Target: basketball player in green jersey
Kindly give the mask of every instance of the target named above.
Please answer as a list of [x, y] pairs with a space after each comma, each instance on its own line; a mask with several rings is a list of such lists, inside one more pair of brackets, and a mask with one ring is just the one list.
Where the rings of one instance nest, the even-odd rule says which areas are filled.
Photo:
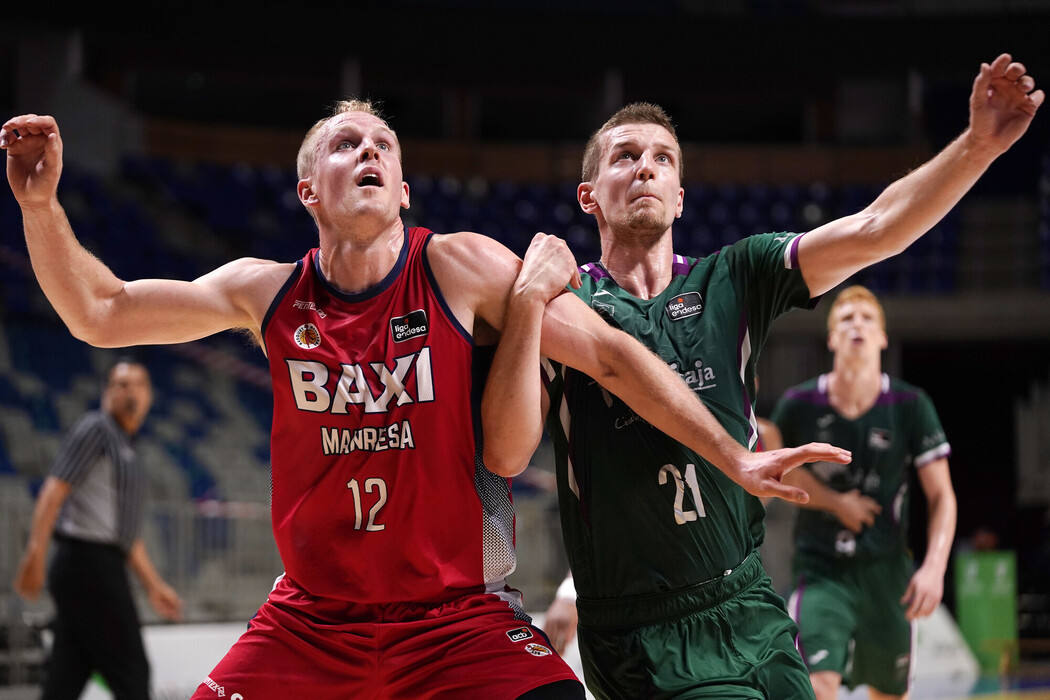
[[[754, 553], [763, 539], [762, 505], [693, 452], [648, 425], [618, 399], [588, 377], [553, 363], [543, 363], [543, 390], [535, 368], [544, 347], [539, 328], [546, 302], [558, 285], [541, 284], [546, 269], [558, 268], [564, 286], [573, 269], [542, 256], [544, 237], [536, 237], [508, 302], [507, 323], [488, 382], [482, 408], [487, 467], [507, 476], [523, 470], [540, 438], [544, 414], [555, 445], [563, 532], [578, 595], [579, 641], [588, 688], [600, 698], [813, 698], [808, 672], [794, 645], [795, 627]], [[891, 185], [867, 208], [802, 235], [779, 233], [751, 236], [699, 260], [673, 253], [671, 229], [683, 206], [681, 151], [672, 124], [662, 110], [651, 105], [629, 105], [609, 119], [588, 142], [578, 196], [581, 208], [595, 216], [601, 238], [602, 260], [581, 266], [583, 286], [573, 291], [614, 325], [637, 337], [675, 369], [737, 441], [750, 448], [755, 444], [753, 369], [773, 319], [791, 307], [806, 306], [860, 269], [903, 250], [949, 211], [997, 156], [1024, 134], [1044, 98], [1023, 66], [1004, 54], [980, 69], [971, 98], [969, 128], [932, 160]]]
[[[788, 445], [818, 437], [851, 449], [854, 461], [848, 465], [821, 463], [793, 472], [787, 479], [810, 492], [811, 500], [796, 522], [795, 589], [788, 608], [799, 627], [798, 643], [818, 700], [834, 700], [843, 681], [851, 688], [866, 683], [873, 699], [903, 698], [908, 689], [914, 652], [914, 621], [933, 612], [942, 598], [944, 576], [956, 524], [956, 504], [947, 458], [951, 450], [929, 397], [921, 390], [882, 373], [880, 356], [887, 343], [883, 310], [875, 296], [862, 286], [851, 286], [837, 296], [828, 316], [828, 346], [835, 358], [832, 371], [786, 391], [772, 414]], [[914, 466], [929, 506], [928, 549], [922, 564], [915, 572], [908, 550], [907, 535], [909, 467]]]

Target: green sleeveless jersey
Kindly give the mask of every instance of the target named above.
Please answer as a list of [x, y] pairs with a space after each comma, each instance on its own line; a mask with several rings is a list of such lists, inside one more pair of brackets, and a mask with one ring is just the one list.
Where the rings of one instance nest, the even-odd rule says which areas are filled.
[[950, 454], [950, 448], [931, 400], [922, 390], [884, 374], [880, 394], [872, 408], [855, 420], [849, 420], [838, 414], [829, 402], [826, 374], [788, 390], [778, 403], [772, 417], [782, 432], [785, 446], [795, 446], [812, 441], [828, 442], [852, 451], [852, 463], [847, 465], [824, 463], [806, 465], [824, 484], [840, 492], [856, 489], [878, 502], [882, 509], [874, 524], [856, 535], [844, 527], [835, 516], [825, 511], [800, 509], [795, 530], [796, 550], [801, 554], [829, 558], [864, 558], [879, 557], [907, 551], [907, 537], [909, 466], [919, 468]]
[[[670, 592], [714, 578], [737, 566], [762, 542], [764, 509], [757, 500], [688, 448], [655, 429], [589, 377], [567, 367], [544, 360], [544, 378], [551, 401], [547, 427], [555, 448], [563, 536], [579, 596], [594, 599]], [[649, 300], [638, 299], [620, 288], [599, 262], [581, 266], [582, 287], [574, 292], [611, 324], [636, 337], [678, 372], [735, 440], [753, 449], [758, 439], [754, 409], [754, 367], [772, 321], [788, 308], [811, 305], [810, 295], [797, 266], [798, 234], [764, 234], [746, 238], [702, 260], [674, 255], [672, 282], [663, 292]]]

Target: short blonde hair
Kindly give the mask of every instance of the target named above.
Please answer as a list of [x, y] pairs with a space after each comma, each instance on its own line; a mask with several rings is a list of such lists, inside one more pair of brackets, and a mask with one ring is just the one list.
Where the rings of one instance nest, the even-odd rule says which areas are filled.
[[836, 297], [828, 313], [827, 322], [828, 333], [831, 333], [836, 309], [843, 304], [854, 302], [866, 302], [871, 304], [876, 308], [881, 326], [884, 332], [886, 328], [885, 315], [883, 307], [875, 295], [867, 288], [861, 285], [852, 285], [842, 290]]
[[371, 101], [354, 98], [337, 101], [327, 116], [319, 120], [309, 129], [304, 137], [297, 156], [297, 175], [300, 180], [305, 178], [311, 174], [317, 158], [317, 138], [326, 123], [335, 117], [350, 112], [360, 112], [371, 115], [381, 120], [389, 129], [389, 125], [380, 110], [378, 104]]
[[612, 115], [598, 130], [593, 133], [586, 144], [582, 167], [582, 180], [589, 183], [598, 174], [602, 153], [602, 136], [607, 132], [617, 127], [627, 124], [655, 124], [664, 128], [670, 133], [678, 150], [678, 172], [680, 180], [684, 173], [682, 154], [675, 128], [668, 114], [658, 105], [645, 102], [635, 102], [625, 106]]

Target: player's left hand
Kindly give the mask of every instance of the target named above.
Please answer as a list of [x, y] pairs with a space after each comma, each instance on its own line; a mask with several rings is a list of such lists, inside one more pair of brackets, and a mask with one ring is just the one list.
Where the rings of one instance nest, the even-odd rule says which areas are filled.
[[803, 504], [809, 501], [809, 494], [802, 489], [783, 483], [783, 477], [803, 464], [822, 461], [846, 464], [851, 461], [851, 453], [847, 450], [824, 443], [809, 443], [802, 446], [755, 453], [745, 453], [744, 464], [737, 474], [736, 482], [752, 495], [760, 497], [776, 497], [791, 502]]
[[170, 586], [162, 582], [156, 585], [148, 591], [149, 602], [156, 612], [164, 618], [171, 621], [180, 621], [182, 613], [182, 601], [174, 590]]
[[937, 572], [924, 565], [919, 568], [912, 577], [905, 592], [900, 601], [902, 605], [907, 606], [906, 618], [910, 621], [929, 616], [940, 604], [943, 594], [943, 572]]
[[990, 64], [982, 63], [979, 73], [974, 82], [970, 100], [970, 132], [976, 144], [997, 154], [1004, 152], [1024, 134], [1045, 97], [1044, 90], [1035, 90], [1035, 81], [1026, 71], [1025, 65], [1013, 60], [1010, 54], [1003, 53]]

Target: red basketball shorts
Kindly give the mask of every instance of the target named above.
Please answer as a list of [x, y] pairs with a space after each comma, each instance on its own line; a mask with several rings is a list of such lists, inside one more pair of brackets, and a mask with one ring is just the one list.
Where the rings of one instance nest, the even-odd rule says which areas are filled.
[[288, 586], [295, 586], [285, 578], [277, 588], [286, 590], [264, 604], [245, 632], [199, 687], [191, 700], [285, 700], [293, 698], [344, 700], [348, 698], [403, 699], [510, 700], [542, 685], [576, 678], [539, 629], [516, 619], [512, 608], [495, 594], [472, 594], [439, 605], [399, 604], [366, 607], [343, 603], [346, 622], [333, 622], [331, 605], [322, 616], [312, 615], [309, 608], [286, 604]]

